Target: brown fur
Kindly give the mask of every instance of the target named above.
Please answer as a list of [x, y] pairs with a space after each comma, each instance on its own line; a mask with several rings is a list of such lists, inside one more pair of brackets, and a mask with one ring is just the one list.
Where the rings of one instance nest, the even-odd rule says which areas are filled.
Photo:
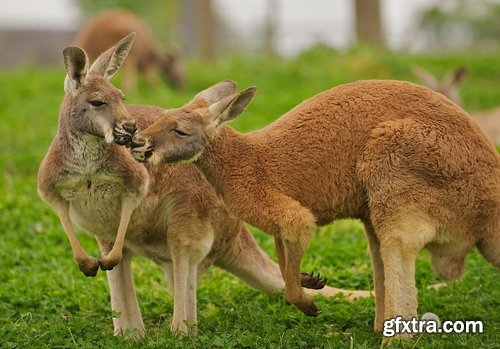
[[[431, 73], [420, 67], [415, 67], [414, 72], [421, 82], [428, 87], [444, 95], [460, 106], [464, 105], [463, 104], [458, 93], [458, 88], [466, 73], [466, 67], [460, 67], [450, 72], [440, 81], [433, 75]], [[500, 107], [489, 109], [471, 114], [473, 119], [488, 138], [496, 145], [500, 145]]]
[[[383, 320], [401, 316], [407, 319], [417, 316], [417, 293], [414, 276], [416, 255], [424, 246], [431, 250], [433, 267], [443, 279], [453, 279], [462, 274], [465, 256], [475, 245], [488, 261], [500, 268], [500, 158], [484, 135], [465, 112], [442, 96], [426, 88], [405, 82], [376, 80], [351, 83], [328, 90], [305, 101], [263, 129], [242, 135], [223, 124], [243, 111], [255, 92], [253, 87], [236, 94], [234, 82], [225, 81], [200, 93], [185, 107], [168, 111], [150, 127], [136, 135], [132, 141], [132, 153], [137, 160], [155, 163], [190, 159], [206, 177], [233, 212], [244, 220], [275, 236], [280, 265], [285, 281], [285, 297], [308, 315], [317, 315], [316, 305], [300, 290], [299, 267], [315, 226], [327, 224], [338, 218], [358, 218], [364, 223], [372, 257], [376, 302], [375, 330], [382, 330]], [[191, 105], [231, 85], [234, 89], [226, 98], [205, 108], [191, 110]]]
[[154, 43], [152, 34], [143, 22], [136, 16], [130, 12], [120, 9], [113, 9], [101, 12], [92, 17], [87, 24], [83, 27], [75, 40], [76, 45], [83, 48], [88, 54], [91, 62], [95, 60], [98, 56], [130, 32], [136, 32], [137, 36], [135, 43], [124, 64], [124, 89], [128, 91], [133, 90], [136, 85], [136, 76], [138, 72], [144, 75], [150, 84], [157, 84], [158, 71], [174, 88], [182, 88], [185, 84], [185, 77], [179, 56], [171, 51], [161, 51]]
[[[83, 273], [88, 276], [96, 275], [98, 268], [106, 269], [111, 297], [112, 309], [122, 315], [113, 318], [115, 334], [122, 334], [125, 330], [138, 329], [136, 339], [144, 336], [144, 326], [135, 293], [130, 258], [135, 255], [145, 256], [163, 268], [174, 294], [174, 311], [171, 329], [187, 333], [189, 325], [196, 325], [196, 288], [198, 280], [205, 270], [213, 264], [232, 272], [253, 287], [265, 291], [277, 291], [285, 287], [279, 268], [258, 246], [242, 221], [231, 215], [194, 166], [166, 165], [154, 167], [137, 163], [126, 149], [110, 142], [109, 133], [114, 128], [114, 137], [123, 137], [121, 126], [135, 122], [139, 128], [145, 128], [153, 123], [163, 110], [158, 107], [138, 105], [124, 106], [122, 93], [111, 85], [103, 72], [116, 72], [130, 47], [133, 37], [129, 36], [100, 57], [91, 68], [87, 68], [88, 59], [80, 48], [72, 47], [65, 50], [65, 60], [68, 73], [66, 80], [66, 95], [61, 106], [58, 131], [39, 169], [38, 188], [40, 194], [57, 212], [70, 241], [75, 259]], [[96, 237], [103, 255], [97, 262], [82, 249], [73, 230], [72, 222]], [[326, 287], [318, 293], [328, 296], [342, 293], [352, 298], [369, 296], [368, 292], [354, 292]], [[99, 107], [92, 106], [88, 101], [102, 100], [107, 104]]]

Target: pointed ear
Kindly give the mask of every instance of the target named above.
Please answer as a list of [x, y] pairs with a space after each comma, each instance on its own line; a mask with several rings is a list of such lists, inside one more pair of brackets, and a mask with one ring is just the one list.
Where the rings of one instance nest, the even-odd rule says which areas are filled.
[[188, 104], [196, 104], [200, 103], [202, 104], [211, 105], [219, 101], [228, 96], [232, 95], [236, 93], [236, 82], [229, 80], [224, 80], [198, 93]]
[[90, 68], [89, 73], [101, 75], [108, 79], [110, 79], [118, 70], [126, 58], [134, 42], [136, 35], [135, 31], [124, 37], [124, 38], [114, 46], [99, 56]]
[[467, 74], [468, 70], [466, 66], [462, 66], [452, 71], [448, 72], [443, 80], [443, 86], [444, 86], [449, 89], [450, 88], [458, 87], [458, 86]]
[[419, 79], [422, 84], [430, 88], [435, 90], [438, 88], [439, 84], [438, 80], [431, 73], [424, 69], [418, 66], [414, 66], [413, 65], [412, 70], [415, 76]]
[[88, 58], [85, 52], [81, 48], [74, 46], [69, 46], [64, 49], [63, 52], [64, 63], [66, 68], [67, 74], [64, 85], [65, 92], [69, 94], [74, 94], [84, 83], [88, 68]]
[[256, 87], [250, 87], [240, 92], [227, 97], [212, 105], [208, 108], [209, 114], [215, 123], [216, 127], [235, 118], [242, 113], [252, 99], [256, 92]]

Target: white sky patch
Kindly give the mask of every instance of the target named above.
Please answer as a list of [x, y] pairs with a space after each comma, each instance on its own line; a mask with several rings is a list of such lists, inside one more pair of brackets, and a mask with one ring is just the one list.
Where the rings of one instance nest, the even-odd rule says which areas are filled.
[[12, 28], [35, 29], [39, 28], [48, 29], [74, 29], [79, 26], [81, 17], [80, 10], [75, 1], [69, 0], [0, 0], [0, 28]]
[[[277, 6], [276, 13], [272, 16], [276, 30], [276, 43], [278, 51], [286, 56], [295, 54], [314, 44], [322, 43], [341, 48], [347, 47], [355, 38], [354, 0], [275, 0]], [[420, 12], [441, 2], [438, 0], [414, 0], [410, 1], [392, 0], [381, 0], [381, 14], [384, 31], [388, 45], [393, 48], [410, 48], [419, 46], [414, 35], [418, 26]], [[252, 41], [261, 34], [271, 9], [268, 0], [213, 0], [214, 6], [235, 33], [244, 40]]]

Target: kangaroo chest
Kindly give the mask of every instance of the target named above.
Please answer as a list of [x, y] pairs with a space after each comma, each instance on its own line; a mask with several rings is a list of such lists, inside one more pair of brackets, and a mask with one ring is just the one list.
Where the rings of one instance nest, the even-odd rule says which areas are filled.
[[[58, 185], [58, 192], [70, 204], [70, 217], [76, 224], [94, 234], [108, 236], [114, 231], [115, 235], [119, 221], [121, 206], [121, 196], [124, 191], [124, 183], [120, 179], [104, 173], [94, 173], [96, 174], [74, 175], [70, 175]], [[95, 233], [99, 230], [99, 234]]]
[[[97, 173], [93, 174], [68, 176], [66, 180], [61, 182], [58, 187], [60, 195], [64, 197], [70, 204], [70, 219], [78, 226], [91, 234], [111, 241], [115, 239], [120, 220], [121, 210], [121, 196], [126, 190], [126, 184], [124, 180], [105, 173]], [[125, 244], [137, 254], [142, 255], [158, 263], [170, 261], [170, 253], [167, 243], [167, 226], [164, 215], [158, 216], [157, 208], [164, 208], [164, 212], [168, 207], [166, 198], [161, 198], [149, 193], [146, 198], [135, 210], [131, 217], [127, 232]]]
[[59, 194], [66, 200], [72, 203], [81, 202], [87, 202], [92, 201], [96, 203], [119, 197], [125, 189], [123, 181], [118, 178], [105, 174], [90, 174], [88, 175], [70, 175], [58, 185]]

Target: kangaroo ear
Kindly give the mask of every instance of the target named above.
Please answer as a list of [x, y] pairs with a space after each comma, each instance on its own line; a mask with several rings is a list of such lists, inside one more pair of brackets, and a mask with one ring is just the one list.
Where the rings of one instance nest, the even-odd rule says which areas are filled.
[[96, 74], [101, 75], [108, 79], [110, 79], [119, 69], [126, 58], [134, 42], [136, 35], [135, 31], [124, 37], [124, 38], [114, 46], [106, 51], [98, 57], [89, 70], [89, 74]]
[[468, 70], [466, 66], [462, 66], [452, 71], [448, 72], [443, 80], [443, 86], [447, 88], [452, 88], [457, 87], [467, 74]]
[[439, 82], [433, 74], [419, 66], [414, 66], [413, 65], [412, 70], [415, 76], [419, 79], [422, 84], [432, 89], [436, 90], [439, 86]]
[[69, 46], [64, 49], [63, 52], [64, 63], [66, 68], [67, 74], [64, 85], [65, 92], [69, 94], [74, 94], [84, 83], [88, 68], [88, 58], [85, 52], [81, 48], [74, 46]]
[[216, 127], [235, 118], [242, 113], [252, 99], [256, 92], [256, 87], [250, 87], [238, 93], [231, 95], [213, 104], [208, 108], [209, 114], [214, 121]]
[[223, 99], [236, 93], [236, 82], [229, 80], [224, 80], [198, 93], [188, 104], [205, 104], [205, 106], [209, 106]]

